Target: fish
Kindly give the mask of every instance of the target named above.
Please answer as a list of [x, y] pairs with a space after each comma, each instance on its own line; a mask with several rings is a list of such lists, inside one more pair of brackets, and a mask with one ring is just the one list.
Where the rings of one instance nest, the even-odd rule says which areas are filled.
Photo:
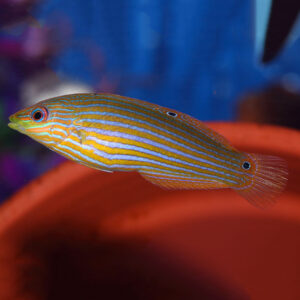
[[269, 207], [275, 203], [287, 184], [288, 176], [287, 162], [278, 156], [241, 152], [233, 146], [222, 136], [197, 119], [184, 113], [145, 101], [118, 95], [103, 93], [80, 93], [60, 96], [41, 101], [29, 107], [22, 109], [9, 117], [10, 122], [8, 126], [26, 135], [45, 146], [69, 159], [86, 166], [107, 172], [122, 171], [135, 171], [151, 183], [166, 189], [216, 189], [231, 188], [255, 206], [261, 208]]

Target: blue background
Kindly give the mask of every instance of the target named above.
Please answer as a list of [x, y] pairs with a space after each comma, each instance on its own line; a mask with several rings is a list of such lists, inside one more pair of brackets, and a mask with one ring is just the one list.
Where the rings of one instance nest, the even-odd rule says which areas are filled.
[[[255, 9], [253, 1], [229, 0], [225, 1], [215, 0], [204, 1], [192, 0], [174, 0], [170, 1], [152, 0], [130, 0], [96, 1], [67, 0], [63, 1], [54, 0], [41, 3], [36, 12], [38, 19], [53, 25], [57, 17], [69, 19], [73, 32], [69, 44], [52, 63], [53, 68], [61, 74], [95, 85], [101, 76], [107, 76], [110, 80], [118, 82], [116, 93], [144, 99], [183, 111], [203, 120], [232, 120], [235, 116], [235, 107], [239, 97], [247, 92], [261, 87], [274, 80], [279, 80], [284, 73], [300, 73], [299, 39], [282, 53], [271, 66], [265, 67], [259, 64], [255, 50]], [[87, 56], [88, 48], [94, 45], [101, 47], [105, 62], [105, 71], [97, 73], [93, 67], [93, 61]]]

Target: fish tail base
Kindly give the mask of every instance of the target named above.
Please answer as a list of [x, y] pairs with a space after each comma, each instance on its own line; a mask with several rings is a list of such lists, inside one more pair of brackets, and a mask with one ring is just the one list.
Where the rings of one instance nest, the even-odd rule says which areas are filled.
[[234, 188], [241, 196], [247, 200], [253, 205], [260, 208], [266, 208], [273, 205], [277, 201], [277, 197], [282, 193], [285, 188], [287, 183], [288, 173], [287, 164], [285, 160], [281, 158], [274, 156], [265, 155], [257, 154], [250, 154], [251, 159], [255, 162], [255, 167], [256, 169], [253, 175], [252, 182], [248, 186], [244, 187], [238, 187]]

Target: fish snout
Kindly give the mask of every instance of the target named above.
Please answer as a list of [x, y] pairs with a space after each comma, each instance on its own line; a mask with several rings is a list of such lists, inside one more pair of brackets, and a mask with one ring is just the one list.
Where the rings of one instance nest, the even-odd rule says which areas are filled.
[[18, 117], [17, 114], [11, 114], [13, 115], [9, 116], [9, 120], [10, 122], [8, 123], [8, 127], [10, 127], [10, 128], [18, 131], [24, 133], [25, 131], [25, 129], [21, 121]]

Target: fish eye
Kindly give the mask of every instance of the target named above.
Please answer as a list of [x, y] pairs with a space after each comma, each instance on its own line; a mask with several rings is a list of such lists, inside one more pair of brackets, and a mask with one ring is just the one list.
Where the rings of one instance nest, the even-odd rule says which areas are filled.
[[43, 121], [47, 119], [48, 113], [46, 109], [44, 108], [37, 108], [32, 111], [31, 116], [32, 120], [36, 121], [34, 122], [39, 122]]
[[168, 111], [167, 114], [168, 115], [173, 117], [177, 117], [177, 113]]
[[248, 170], [252, 167], [251, 166], [250, 162], [246, 161], [242, 163], [244, 164], [242, 166], [244, 170]]

